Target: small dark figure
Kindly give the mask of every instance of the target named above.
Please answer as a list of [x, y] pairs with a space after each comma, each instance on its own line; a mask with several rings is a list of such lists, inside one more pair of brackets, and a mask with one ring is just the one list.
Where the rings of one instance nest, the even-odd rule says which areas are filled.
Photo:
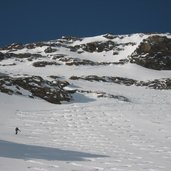
[[21, 132], [19, 128], [17, 126], [15, 129], [16, 134], [18, 134], [18, 130], [19, 131]]

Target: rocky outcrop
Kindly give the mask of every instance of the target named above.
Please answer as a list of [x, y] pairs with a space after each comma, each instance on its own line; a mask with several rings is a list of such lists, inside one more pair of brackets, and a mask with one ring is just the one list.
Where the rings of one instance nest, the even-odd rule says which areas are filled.
[[96, 62], [89, 60], [82, 59], [78, 58], [64, 57], [60, 58], [58, 60], [65, 63], [65, 64], [70, 66], [75, 65], [75, 66], [84, 65], [98, 66], [101, 65], [112, 65], [110, 64], [117, 65], [122, 65], [128, 62], [128, 60], [126, 59], [122, 59], [118, 61], [120, 62]]
[[93, 42], [85, 44], [75, 45], [77, 46], [71, 46], [69, 47], [71, 51], [75, 51], [74, 52], [78, 51], [78, 49], [82, 49], [84, 51], [92, 53], [95, 52], [109, 51], [113, 49], [114, 49], [115, 46], [117, 46], [115, 42], [108, 40], [109, 41], [101, 42]]
[[19, 59], [25, 58], [29, 58], [27, 59], [34, 58], [38, 58], [43, 56], [40, 54], [25, 53], [4, 53], [0, 52], [0, 60], [2, 60], [10, 58], [21, 58]]
[[44, 52], [47, 53], [52, 53], [57, 51], [57, 49], [53, 49], [52, 47], [49, 47], [45, 49]]
[[64, 44], [62, 43], [66, 44], [70, 44], [76, 41], [82, 41], [82, 38], [71, 36], [62, 36], [62, 38], [57, 40], [60, 42], [58, 43], [61, 43]]
[[44, 67], [48, 65], [61, 65], [59, 63], [52, 61], [36, 61], [38, 62], [34, 62], [33, 65], [35, 67]]
[[[7, 76], [2, 76], [4, 75], [0, 76], [0, 91], [4, 93], [6, 93], [10, 95], [14, 94], [28, 96], [33, 98], [38, 97], [43, 99], [51, 103], [58, 104], [60, 104], [62, 100], [63, 101], [70, 101], [71, 97], [71, 96], [68, 92], [63, 89], [66, 84], [66, 82], [64, 85], [63, 81], [55, 80], [57, 81], [51, 81], [45, 80], [39, 76], [23, 77], [19, 77], [15, 78]], [[26, 91], [29, 93], [25, 94], [25, 92]]]
[[130, 62], [135, 63], [144, 67], [152, 69], [161, 70], [171, 70], [171, 39], [168, 38], [164, 36], [154, 35], [156, 36], [151, 36], [143, 41], [135, 51], [130, 57]]
[[[13, 43], [7, 46], [0, 48], [0, 50], [9, 50], [7, 51], [12, 52], [18, 50], [25, 49], [23, 48], [30, 49], [34, 49], [38, 47], [41, 47], [46, 46], [48, 48], [57, 47], [61, 46], [61, 43], [59, 42], [34, 42], [36, 43], [23, 44], [17, 43]], [[48, 49], [47, 50], [48, 52]], [[50, 50], [51, 52], [51, 49]]]
[[0, 52], [0, 61], [4, 59], [5, 57], [4, 53]]
[[95, 75], [88, 75], [90, 76], [81, 77], [73, 76], [69, 78], [73, 80], [78, 80], [80, 79], [89, 81], [93, 82], [91, 81], [97, 81], [113, 83], [120, 84], [128, 86], [135, 85], [135, 86], [139, 86], [143, 87], [143, 86], [155, 89], [164, 90], [171, 89], [171, 79], [169, 78], [157, 79], [150, 81], [139, 81], [132, 79], [120, 77], [114, 77], [104, 76], [100, 77]]
[[44, 42], [36, 42], [38, 43], [33, 43], [27, 44], [24, 46], [28, 49], [33, 49], [37, 47], [49, 46], [50, 45]]
[[0, 49], [4, 50], [19, 50], [24, 48], [24, 45], [20, 43], [13, 43], [3, 48]]
[[102, 37], [104, 37], [108, 39], [112, 39], [117, 38], [117, 36], [109, 33], [106, 34]]
[[64, 57], [62, 58], [60, 58], [59, 61], [63, 62], [67, 65], [71, 66], [74, 65], [78, 66], [79, 65], [96, 65], [96, 62], [95, 62], [88, 60], [82, 60], [78, 58]]

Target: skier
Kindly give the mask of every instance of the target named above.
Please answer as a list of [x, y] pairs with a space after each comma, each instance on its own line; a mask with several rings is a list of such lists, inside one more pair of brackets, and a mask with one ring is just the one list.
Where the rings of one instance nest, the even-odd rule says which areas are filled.
[[19, 131], [21, 132], [19, 128], [17, 126], [15, 129], [16, 134], [18, 134], [18, 130]]

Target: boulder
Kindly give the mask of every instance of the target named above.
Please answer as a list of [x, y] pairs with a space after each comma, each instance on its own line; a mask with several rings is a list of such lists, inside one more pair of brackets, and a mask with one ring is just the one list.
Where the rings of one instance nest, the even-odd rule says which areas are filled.
[[152, 69], [161, 70], [171, 70], [171, 39], [168, 38], [164, 36], [160, 36], [156, 35], [155, 36], [151, 36], [144, 40], [139, 46], [133, 53], [129, 58], [131, 63], [135, 63], [144, 67]]

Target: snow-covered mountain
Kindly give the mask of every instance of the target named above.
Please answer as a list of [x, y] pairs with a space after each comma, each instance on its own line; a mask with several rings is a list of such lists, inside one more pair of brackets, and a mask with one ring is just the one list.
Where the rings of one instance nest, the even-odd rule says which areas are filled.
[[[117, 35], [107, 34], [99, 36], [83, 38], [69, 37], [63, 37], [59, 39], [46, 42], [40, 42], [28, 44], [19, 44], [15, 43], [6, 47], [0, 48], [0, 106], [1, 110], [0, 157], [0, 170], [4, 171], [23, 170], [61, 170], [78, 170], [83, 171], [104, 170], [108, 171], [112, 170], [123, 171], [167, 171], [171, 170], [171, 130], [171, 34], [144, 34], [121, 35]], [[15, 127], [19, 127], [21, 130], [18, 135], [13, 134]]]

